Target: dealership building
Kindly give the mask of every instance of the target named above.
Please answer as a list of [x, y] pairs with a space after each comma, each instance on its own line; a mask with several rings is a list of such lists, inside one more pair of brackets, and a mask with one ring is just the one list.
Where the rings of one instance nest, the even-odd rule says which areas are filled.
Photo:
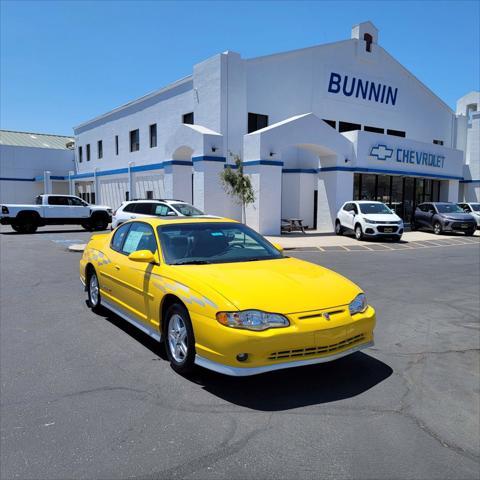
[[408, 223], [415, 205], [424, 201], [480, 201], [480, 93], [472, 92], [460, 99], [455, 112], [380, 46], [378, 30], [370, 21], [353, 26], [350, 39], [287, 52], [249, 59], [231, 51], [218, 54], [194, 66], [189, 76], [75, 127], [75, 169], [68, 179], [70, 189], [85, 198], [117, 208], [123, 200], [137, 198], [175, 198], [191, 202], [207, 213], [240, 219], [242, 208], [224, 192], [219, 173], [233, 163], [233, 155], [239, 155], [255, 189], [255, 202], [247, 207], [246, 222], [263, 234], [278, 234], [283, 218], [300, 218], [308, 226], [324, 232], [332, 231], [336, 213], [343, 202], [354, 199], [374, 199], [388, 203]]

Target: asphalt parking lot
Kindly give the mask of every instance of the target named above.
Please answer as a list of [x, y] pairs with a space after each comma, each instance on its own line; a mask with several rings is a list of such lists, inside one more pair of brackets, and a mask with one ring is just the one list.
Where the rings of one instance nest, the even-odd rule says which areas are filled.
[[5, 479], [179, 478], [238, 479], [294, 478], [329, 479], [477, 479], [480, 471], [479, 451], [480, 243], [394, 250], [348, 251], [306, 251], [286, 252], [338, 271], [361, 285], [377, 311], [376, 346], [332, 363], [237, 379], [199, 370], [189, 379], [173, 373], [156, 343], [114, 315], [96, 316], [86, 306], [78, 275], [79, 253], [67, 252], [68, 244], [85, 242], [90, 234], [79, 229], [43, 229], [34, 235], [17, 235], [3, 227], [0, 236], [1, 284], [0, 335], [1, 423], [0, 478]]

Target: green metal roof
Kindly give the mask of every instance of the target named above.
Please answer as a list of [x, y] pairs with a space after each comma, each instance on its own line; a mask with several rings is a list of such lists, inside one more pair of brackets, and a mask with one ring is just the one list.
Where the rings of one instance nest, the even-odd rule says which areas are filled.
[[67, 144], [74, 141], [73, 137], [62, 136], [27, 132], [21, 132], [4, 130], [0, 130], [0, 145], [28, 147], [38, 148], [61, 149], [67, 149]]

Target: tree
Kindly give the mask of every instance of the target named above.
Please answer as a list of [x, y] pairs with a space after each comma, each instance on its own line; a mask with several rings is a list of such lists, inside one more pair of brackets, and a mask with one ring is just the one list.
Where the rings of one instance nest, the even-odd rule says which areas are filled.
[[255, 194], [252, 186], [250, 177], [244, 174], [243, 165], [240, 156], [229, 151], [230, 156], [233, 158], [236, 168], [234, 169], [228, 165], [220, 174], [221, 181], [227, 194], [233, 197], [236, 202], [242, 206], [242, 222], [245, 223], [246, 217], [246, 205], [254, 203], [255, 199]]

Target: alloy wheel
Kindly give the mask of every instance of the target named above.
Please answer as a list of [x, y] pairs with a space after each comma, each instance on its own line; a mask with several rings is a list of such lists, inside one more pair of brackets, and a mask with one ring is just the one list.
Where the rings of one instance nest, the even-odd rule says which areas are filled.
[[181, 364], [185, 362], [188, 351], [188, 335], [186, 326], [184, 320], [179, 314], [176, 313], [171, 316], [168, 326], [168, 343], [171, 354], [175, 361]]
[[93, 273], [90, 278], [89, 285], [89, 296], [90, 302], [92, 307], [96, 307], [98, 305], [99, 299], [99, 288], [98, 279], [95, 273]]

